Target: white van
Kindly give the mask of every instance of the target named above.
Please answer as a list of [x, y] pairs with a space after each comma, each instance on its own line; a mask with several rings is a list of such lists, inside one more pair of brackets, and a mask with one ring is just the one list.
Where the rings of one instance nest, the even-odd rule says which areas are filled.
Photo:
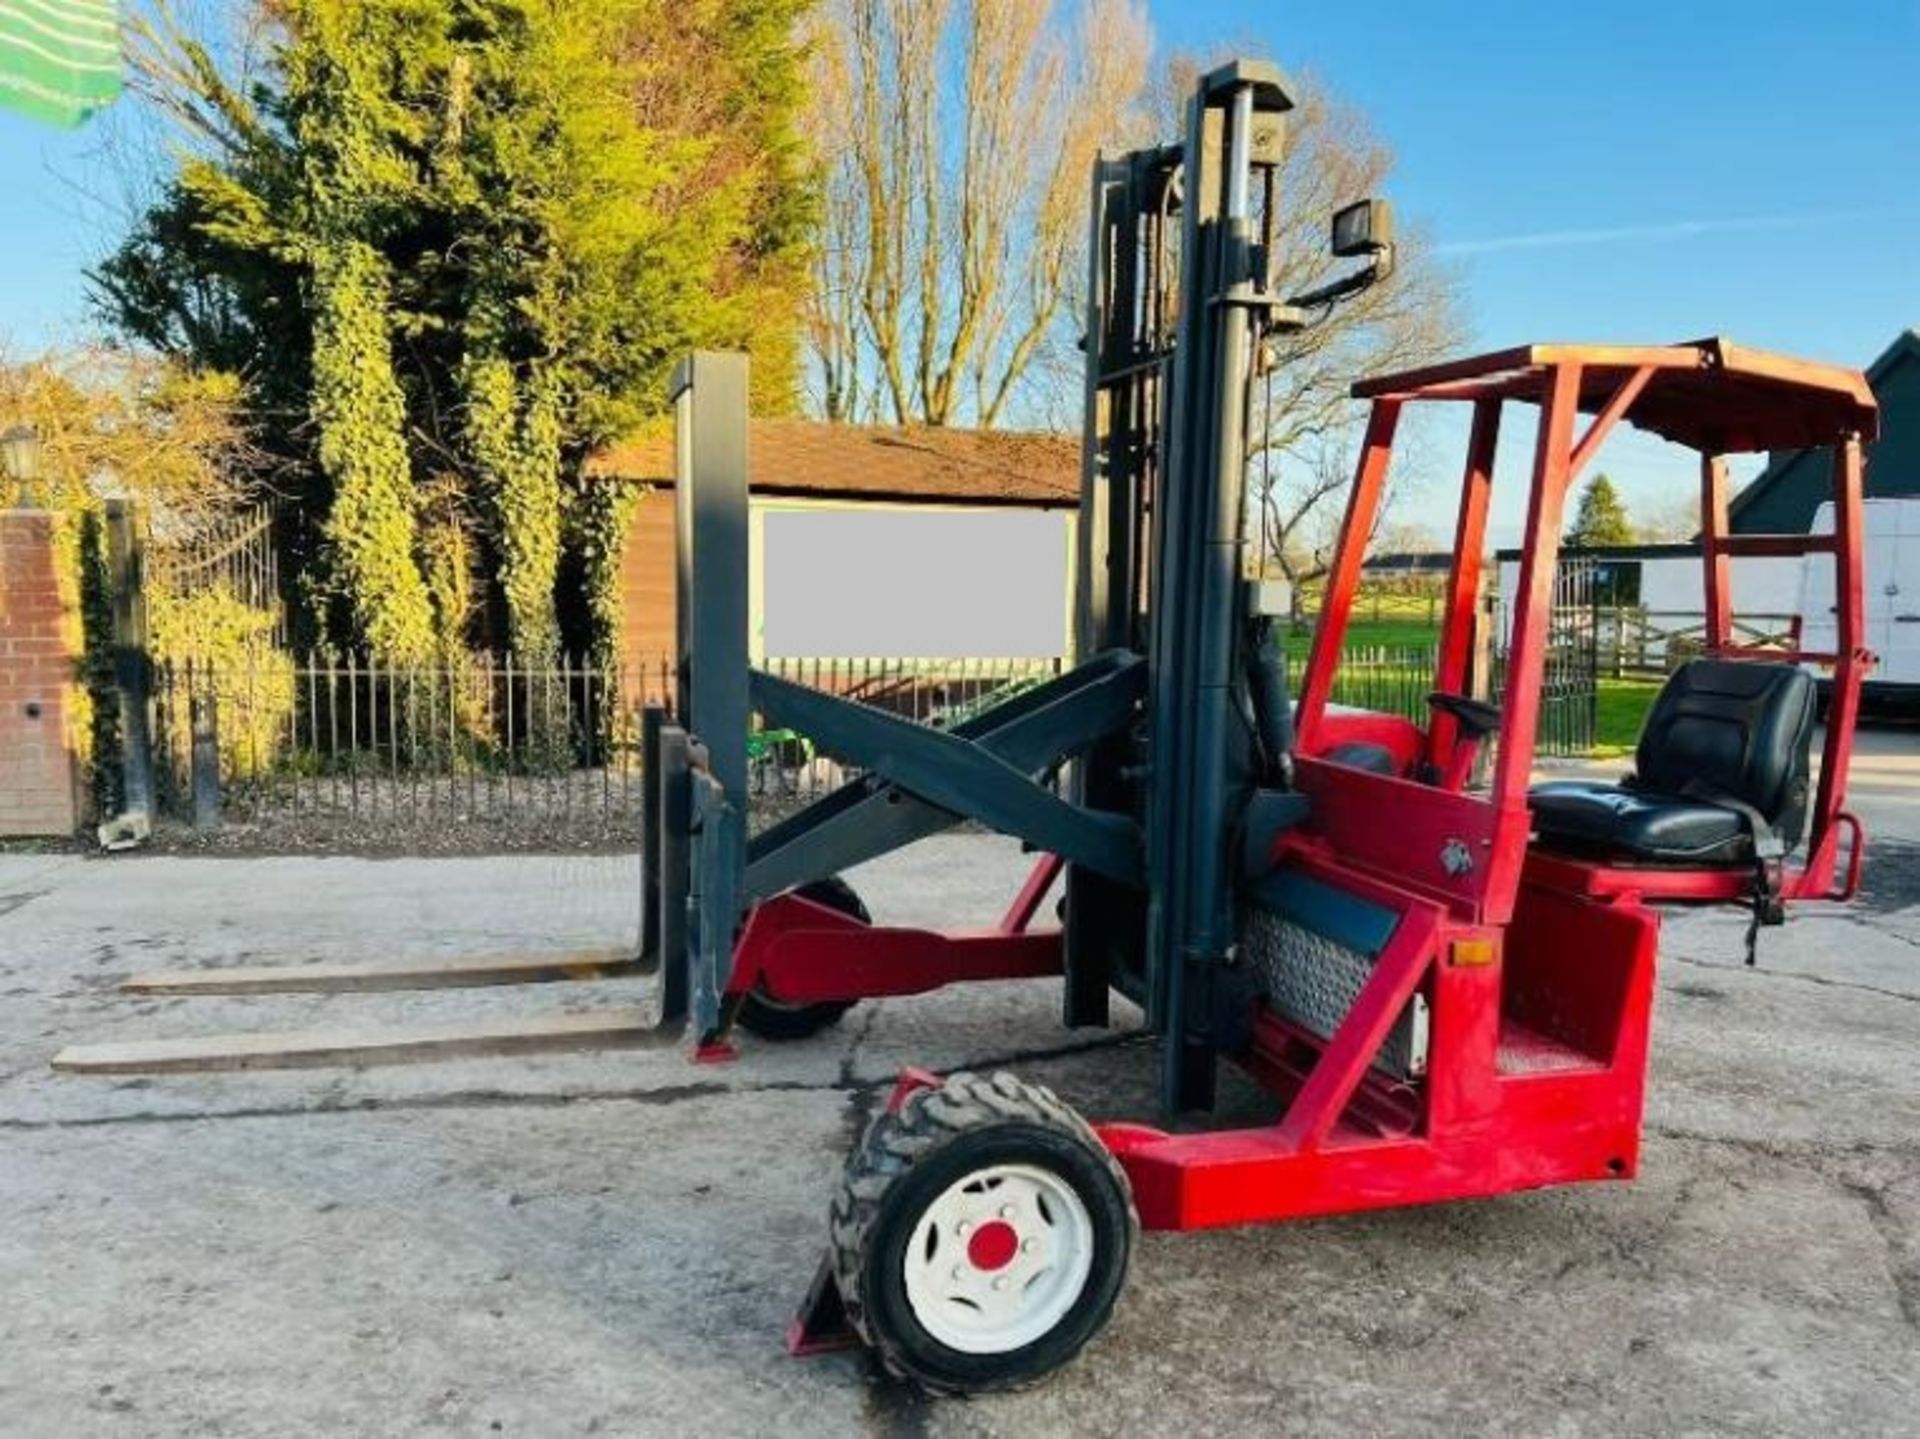
[[[1867, 499], [1864, 504], [1864, 645], [1878, 656], [1879, 663], [1866, 679], [1864, 693], [1869, 701], [1906, 704], [1920, 702], [1920, 498]], [[1834, 570], [1830, 556], [1810, 555], [1804, 563], [1799, 609], [1804, 650], [1832, 652], [1837, 648], [1833, 590]], [[1813, 533], [1832, 533], [1833, 507], [1830, 501], [1819, 506], [1812, 527]]]

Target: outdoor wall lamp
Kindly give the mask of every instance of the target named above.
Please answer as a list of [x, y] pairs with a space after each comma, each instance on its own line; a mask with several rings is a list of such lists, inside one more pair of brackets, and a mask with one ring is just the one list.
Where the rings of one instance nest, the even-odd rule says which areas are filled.
[[0, 439], [0, 472], [17, 487], [16, 505], [22, 508], [37, 508], [41, 502], [38, 490], [43, 445], [38, 432], [30, 426], [20, 425], [9, 429]]

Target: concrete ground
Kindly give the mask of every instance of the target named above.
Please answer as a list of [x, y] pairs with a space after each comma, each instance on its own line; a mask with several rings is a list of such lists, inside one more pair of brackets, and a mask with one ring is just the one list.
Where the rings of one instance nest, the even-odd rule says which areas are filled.
[[[1920, 736], [1868, 735], [1855, 783], [1858, 806], [1876, 835], [1868, 894], [1845, 912], [1806, 911], [1764, 938], [1760, 969], [1741, 967], [1739, 916], [1675, 915], [1666, 930], [1644, 1169], [1639, 1181], [1244, 1231], [1145, 1238], [1115, 1322], [1079, 1363], [1039, 1390], [990, 1400], [931, 1402], [873, 1376], [861, 1356], [788, 1360], [780, 1333], [813, 1269], [840, 1156], [899, 1066], [1011, 1063], [1096, 1116], [1150, 1115], [1145, 1044], [1061, 1033], [1056, 983], [1013, 984], [860, 1007], [835, 1034], [702, 1070], [660, 1052], [503, 1059], [372, 1070], [115, 1080], [54, 1076], [45, 1061], [61, 1044], [292, 1025], [543, 1011], [635, 998], [631, 984], [434, 994], [139, 1001], [113, 991], [133, 971], [621, 942], [634, 928], [631, 858], [405, 860], [0, 858], [0, 1433], [30, 1435], [982, 1433], [1920, 1433]], [[940, 923], [991, 913], [1018, 878], [1020, 858], [1001, 840], [955, 836], [854, 876], [881, 919]]]

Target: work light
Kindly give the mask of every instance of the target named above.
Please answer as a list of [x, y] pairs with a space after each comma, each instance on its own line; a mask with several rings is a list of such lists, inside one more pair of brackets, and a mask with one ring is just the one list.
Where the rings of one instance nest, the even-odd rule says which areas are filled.
[[1392, 211], [1389, 201], [1370, 198], [1345, 207], [1335, 213], [1332, 220], [1332, 254], [1341, 258], [1378, 254], [1390, 247], [1393, 238]]

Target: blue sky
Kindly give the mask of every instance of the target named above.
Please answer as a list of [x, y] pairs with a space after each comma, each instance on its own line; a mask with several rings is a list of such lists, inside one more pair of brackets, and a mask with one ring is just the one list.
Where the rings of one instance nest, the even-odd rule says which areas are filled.
[[12, 349], [33, 350], [74, 335], [85, 320], [81, 269], [105, 250], [107, 230], [102, 205], [84, 198], [81, 190], [96, 196], [112, 196], [115, 184], [99, 153], [103, 136], [97, 126], [64, 133], [0, 110], [0, 240], [0, 338]]
[[[1532, 339], [1648, 341], [1718, 334], [1815, 358], [1864, 365], [1920, 313], [1920, 0], [1617, 0], [1609, 6], [1573, 6], [1546, 0], [1430, 0], [1362, 6], [1321, 0], [1151, 0], [1161, 46], [1203, 50], [1242, 44], [1321, 81], [1366, 110], [1399, 159], [1390, 191], [1406, 222], [1421, 224], [1461, 269], [1475, 344], [1490, 347]], [[81, 271], [109, 242], [119, 187], [98, 126], [67, 136], [0, 113], [0, 336], [18, 352], [85, 332]], [[1626, 439], [1602, 458], [1641, 507], [1657, 506], [1676, 474], [1650, 442]], [[1436, 484], [1406, 501], [1406, 516], [1443, 528], [1447, 507]], [[1513, 510], [1496, 511], [1496, 532], [1511, 533]]]
[[[1618, 0], [1606, 5], [1486, 0], [1360, 5], [1298, 0], [1157, 0], [1152, 11], [1162, 45], [1203, 49], [1241, 39], [1365, 109], [1398, 158], [1390, 193], [1405, 222], [1421, 224], [1462, 270], [1474, 345], [1486, 349], [1532, 340], [1656, 342], [1716, 334], [1817, 359], [1865, 366], [1905, 327], [1920, 326], [1920, 9], [1915, 0]], [[1631, 508], [1654, 509], [1691, 485], [1693, 471], [1660, 443], [1627, 434], [1597, 461], [1622, 482]], [[1440, 530], [1450, 526], [1450, 483], [1432, 483], [1405, 501], [1406, 516]], [[1511, 539], [1519, 515], [1514, 483], [1506, 483], [1495, 513], [1496, 539]]]

